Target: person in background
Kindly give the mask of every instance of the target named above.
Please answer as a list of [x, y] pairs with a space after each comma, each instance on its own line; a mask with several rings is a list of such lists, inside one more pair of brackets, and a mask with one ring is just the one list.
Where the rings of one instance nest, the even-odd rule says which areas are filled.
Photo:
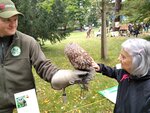
[[18, 15], [23, 15], [22, 13], [18, 12], [14, 4], [11, 0], [0, 0], [0, 113], [12, 113], [14, 108], [16, 107], [15, 105], [14, 94], [20, 92], [35, 88], [35, 83], [32, 71], [32, 66], [33, 66], [40, 77], [46, 81], [50, 83], [53, 89], [58, 90], [62, 89], [70, 85], [77, 83], [82, 83], [83, 79], [89, 78], [91, 76], [89, 72], [77, 70], [68, 70], [60, 69], [53, 65], [51, 61], [45, 57], [45, 56], [36, 40], [32, 37], [17, 30], [18, 22]]
[[91, 38], [92, 27], [91, 24], [86, 32], [86, 38]]
[[134, 30], [133, 27], [134, 26], [130, 23], [129, 23], [128, 27], [129, 35], [130, 38], [130, 35], [132, 35]]
[[149, 28], [149, 23], [144, 23], [143, 26], [145, 32], [148, 32]]
[[141, 24], [137, 23], [136, 22], [133, 26], [134, 31], [133, 32], [133, 36], [134, 34], [137, 38], [140, 33], [141, 27], [142, 29]]
[[115, 106], [114, 111], [114, 113], [150, 113], [150, 42], [144, 39], [138, 38], [130, 38], [132, 39], [127, 39], [126, 41], [122, 43], [121, 47], [122, 47], [120, 54], [118, 58], [120, 62], [121, 66], [118, 65], [115, 67], [106, 66], [105, 64], [98, 64], [94, 62], [93, 61], [93, 66], [98, 73], [102, 73], [102, 74], [115, 79], [118, 81], [118, 86], [117, 97]]

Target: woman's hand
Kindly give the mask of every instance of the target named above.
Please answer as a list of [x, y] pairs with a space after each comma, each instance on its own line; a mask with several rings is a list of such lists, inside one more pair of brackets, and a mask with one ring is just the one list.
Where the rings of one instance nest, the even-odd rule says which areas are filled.
[[96, 70], [94, 71], [99, 71], [100, 69], [99, 65], [94, 61], [92, 61], [92, 67]]

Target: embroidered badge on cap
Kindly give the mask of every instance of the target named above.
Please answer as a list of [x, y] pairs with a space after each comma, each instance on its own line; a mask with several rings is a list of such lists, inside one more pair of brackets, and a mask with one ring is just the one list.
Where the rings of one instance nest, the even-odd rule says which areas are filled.
[[0, 4], [0, 10], [1, 10], [5, 9], [5, 5], [4, 4]]
[[14, 56], [19, 56], [21, 54], [21, 50], [18, 46], [14, 46], [11, 50], [11, 54]]

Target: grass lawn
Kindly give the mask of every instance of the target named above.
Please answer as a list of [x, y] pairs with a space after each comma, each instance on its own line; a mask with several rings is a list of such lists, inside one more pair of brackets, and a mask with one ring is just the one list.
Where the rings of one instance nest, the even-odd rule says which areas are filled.
[[[114, 104], [99, 94], [98, 93], [99, 90], [101, 90], [117, 85], [116, 81], [107, 77], [97, 73], [95, 76], [94, 80], [90, 82], [89, 87], [89, 91], [85, 91], [86, 97], [86, 99], [81, 99], [81, 89], [79, 85], [75, 85], [71, 86], [66, 89], [67, 97], [67, 103], [63, 103], [62, 100], [62, 91], [56, 91], [52, 89], [48, 83], [42, 80], [36, 75], [35, 74], [37, 90], [38, 98], [38, 99], [40, 110], [41, 113], [112, 113], [114, 106]], [[100, 50], [101, 46], [101, 41], [100, 37], [95, 37], [87, 39], [85, 38], [86, 36], [86, 32], [73, 32], [67, 39], [57, 43], [53, 45], [48, 42], [46, 42], [44, 47], [42, 48], [46, 56], [55, 64], [60, 68], [67, 69], [73, 69], [72, 65], [69, 62], [64, 53], [64, 49], [66, 44], [73, 42], [77, 43], [81, 46], [94, 58], [96, 62], [103, 63], [104, 63], [110, 66], [113, 66], [118, 63], [118, 62], [117, 58], [120, 51], [120, 44], [127, 39], [122, 37], [120, 38], [116, 38], [108, 37], [107, 46], [108, 44], [108, 59], [104, 61], [105, 60], [102, 60], [100, 54], [101, 56]]]
[[[35, 74], [35, 78], [37, 89], [38, 101], [41, 113], [111, 113], [113, 112], [114, 104], [99, 94], [98, 93], [99, 90], [102, 90], [117, 85], [117, 82], [114, 80], [102, 75], [99, 73], [96, 74], [93, 81], [90, 82], [89, 87], [89, 91], [85, 91], [86, 97], [86, 99], [81, 99], [81, 89], [79, 85], [76, 85], [70, 86], [66, 89], [67, 97], [67, 102], [65, 103], [62, 102], [62, 91], [57, 91], [52, 89], [49, 83], [48, 83], [43, 80], [36, 74], [34, 70], [33, 70]], [[120, 45], [123, 41], [127, 39], [128, 38], [122, 37], [109, 37], [107, 38], [108, 54], [108, 59], [106, 60], [102, 60], [100, 54], [101, 56], [101, 41], [100, 37], [94, 37], [86, 39], [86, 32], [74, 32], [68, 37], [62, 41], [52, 45], [51, 43], [47, 42], [45, 42], [45, 46], [43, 47], [42, 48], [47, 58], [51, 59], [52, 63], [56, 65], [60, 68], [67, 69], [74, 69], [65, 55], [64, 52], [65, 45], [71, 42], [73, 42], [77, 43], [82, 47], [92, 56], [95, 61], [100, 63], [104, 63], [110, 66], [114, 66], [118, 63], [117, 59], [120, 51]]]

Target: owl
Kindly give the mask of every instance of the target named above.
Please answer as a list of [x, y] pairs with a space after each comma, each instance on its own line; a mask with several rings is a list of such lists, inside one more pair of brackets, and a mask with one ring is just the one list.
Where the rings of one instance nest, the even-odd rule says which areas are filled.
[[76, 43], [71, 43], [67, 45], [64, 50], [65, 55], [67, 56], [71, 64], [72, 64], [75, 69], [83, 70], [87, 70], [87, 71], [91, 69], [92, 65], [93, 60], [94, 61], [92, 57], [80, 46]]

